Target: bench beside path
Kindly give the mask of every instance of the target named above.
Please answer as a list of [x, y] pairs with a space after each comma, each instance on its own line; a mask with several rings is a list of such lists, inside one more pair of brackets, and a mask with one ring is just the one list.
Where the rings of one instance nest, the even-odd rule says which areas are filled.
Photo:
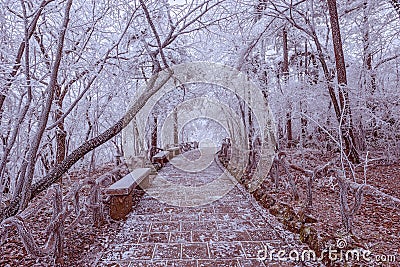
[[143, 189], [149, 186], [149, 177], [151, 172], [151, 168], [137, 168], [104, 190], [104, 194], [110, 198], [110, 214], [111, 218], [117, 220], [121, 219], [125, 219], [128, 214], [132, 211], [133, 205], [133, 190], [138, 186]]
[[[197, 207], [181, 207], [169, 205], [160, 202], [146, 193], [129, 215], [120, 232], [115, 236], [110, 237], [111, 243], [104, 244], [105, 248], [97, 257], [96, 266], [190, 266], [194, 267], [243, 266], [297, 266], [296, 263], [286, 262], [270, 262], [264, 263], [259, 260], [259, 251], [266, 248], [290, 251], [294, 249], [300, 250], [309, 248], [301, 244], [292, 233], [284, 229], [274, 216], [261, 212], [262, 208], [255, 202], [251, 200], [252, 196], [238, 184], [227, 194], [220, 199], [209, 204]], [[160, 173], [176, 181], [186, 181], [189, 174], [174, 168], [171, 164], [167, 163]], [[217, 164], [213, 163], [203, 172], [196, 173], [196, 179], [212, 180], [214, 176], [218, 176], [222, 173]]]

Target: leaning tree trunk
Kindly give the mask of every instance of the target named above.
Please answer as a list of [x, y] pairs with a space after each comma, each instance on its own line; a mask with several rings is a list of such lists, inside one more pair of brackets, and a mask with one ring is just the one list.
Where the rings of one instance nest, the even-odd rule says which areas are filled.
[[344, 149], [346, 154], [353, 163], [360, 163], [359, 155], [354, 145], [355, 141], [353, 130], [352, 119], [349, 96], [348, 93], [347, 82], [346, 69], [339, 24], [337, 11], [336, 0], [327, 0], [329, 11], [332, 30], [332, 35], [336, 65], [337, 79], [339, 86], [339, 100], [341, 112], [341, 116], [338, 118], [341, 125], [341, 132], [342, 138], [344, 142], [345, 147]]
[[[129, 124], [139, 111], [146, 103], [150, 97], [156, 93], [172, 76], [172, 72], [164, 79], [160, 80], [160, 79], [157, 73], [150, 79], [146, 90], [137, 100], [120, 120], [119, 120], [112, 126], [104, 132], [97, 136], [85, 142], [70, 154], [60, 163], [50, 170], [47, 174], [32, 185], [31, 190], [30, 199], [32, 199], [45, 190], [60, 179], [63, 174], [81, 158], [88, 153], [106, 142], [118, 134]], [[0, 209], [0, 222], [6, 218], [10, 217], [16, 214], [20, 207], [20, 201], [23, 195], [17, 194], [7, 207]]]

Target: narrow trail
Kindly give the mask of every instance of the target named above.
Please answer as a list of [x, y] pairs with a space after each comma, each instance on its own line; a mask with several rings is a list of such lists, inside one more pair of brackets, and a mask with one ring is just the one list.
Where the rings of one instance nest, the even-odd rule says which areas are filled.
[[[213, 161], [202, 169], [195, 172], [189, 172], [176, 168], [178, 160], [188, 160], [193, 162], [200, 157], [199, 151], [191, 151], [169, 163], [161, 170], [151, 186], [129, 216], [121, 230], [117, 235], [98, 256], [97, 266], [213, 266], [301, 266], [293, 263], [274, 261], [263, 263], [258, 258], [264, 255], [260, 250], [284, 250], [288, 252], [294, 249], [309, 249], [305, 246], [300, 244], [291, 233], [281, 228], [281, 224], [271, 215], [264, 213], [262, 209], [240, 185], [227, 178], [217, 163]], [[215, 191], [207, 186], [217, 181], [220, 187]], [[180, 186], [187, 191], [183, 194], [174, 191]], [[201, 187], [206, 191], [199, 195], [196, 189]], [[206, 201], [200, 206], [196, 205], [196, 200]], [[211, 195], [218, 191], [220, 195]], [[170, 201], [175, 197], [176, 203]], [[162, 176], [164, 183], [159, 182]]]

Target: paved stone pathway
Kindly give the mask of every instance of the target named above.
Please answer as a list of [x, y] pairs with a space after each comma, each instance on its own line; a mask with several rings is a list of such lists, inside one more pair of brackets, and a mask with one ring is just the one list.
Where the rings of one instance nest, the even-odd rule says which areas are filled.
[[[251, 196], [238, 185], [231, 184], [231, 190], [220, 199], [204, 205], [192, 207], [184, 206], [183, 200], [191, 201], [188, 195], [180, 200], [180, 206], [161, 202], [153, 196], [156, 191], [152, 186], [153, 194], [145, 194], [128, 218], [121, 231], [101, 255], [97, 266], [189, 266], [193, 267], [242, 266], [298, 266], [294, 263], [276, 262], [269, 262], [265, 264], [257, 258], [262, 254], [258, 252], [266, 247], [270, 249], [284, 249], [289, 250], [303, 247], [297, 242], [292, 234], [282, 229], [273, 216], [263, 213], [262, 209], [253, 201]], [[159, 173], [167, 180], [174, 184], [197, 187], [207, 184], [221, 177], [222, 170], [214, 161], [208, 167], [195, 173], [191, 173], [179, 170], [171, 164], [167, 164]], [[185, 154], [185, 156], [194, 159], [199, 156], [197, 150]]]

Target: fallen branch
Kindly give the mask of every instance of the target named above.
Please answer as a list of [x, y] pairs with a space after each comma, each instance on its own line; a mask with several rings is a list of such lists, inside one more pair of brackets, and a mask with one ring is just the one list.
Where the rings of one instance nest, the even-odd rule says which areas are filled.
[[[377, 188], [371, 185], [366, 184], [365, 186], [364, 184], [364, 193], [371, 196], [378, 198], [382, 198], [382, 200], [386, 200], [386, 205], [392, 207], [396, 207], [396, 208], [400, 207], [400, 199], [390, 195], [381, 191]], [[352, 189], [357, 189], [361, 184], [354, 182], [350, 182], [349, 184]], [[383, 204], [385, 203], [380, 203]]]

